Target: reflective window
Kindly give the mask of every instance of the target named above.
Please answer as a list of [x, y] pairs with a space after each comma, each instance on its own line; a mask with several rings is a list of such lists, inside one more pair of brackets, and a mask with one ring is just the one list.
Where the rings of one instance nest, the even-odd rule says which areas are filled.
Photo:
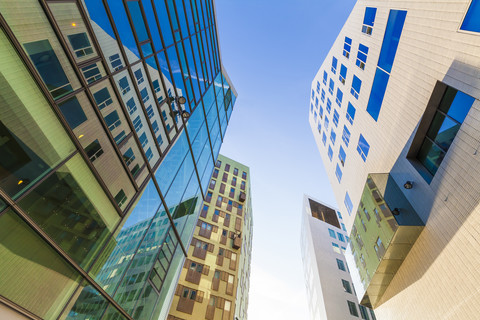
[[346, 153], [343, 148], [343, 146], [340, 146], [339, 153], [339, 159], [342, 166], [342, 168], [345, 164], [346, 157]]
[[94, 93], [93, 94], [94, 98], [99, 109], [100, 110], [101, 110], [105, 107], [113, 103], [111, 96], [108, 90], [106, 87]]
[[338, 127], [339, 115], [339, 114], [335, 109], [334, 111], [333, 118], [333, 122], [336, 127]]
[[334, 145], [336, 140], [336, 132], [335, 134], [334, 129], [332, 126], [330, 137], [330, 139], [332, 143], [332, 145]]
[[342, 139], [346, 146], [348, 147], [348, 145], [350, 140], [350, 136], [351, 136], [350, 132], [346, 126], [344, 124], [344, 127], [342, 135]]
[[347, 69], [342, 63], [340, 71], [339, 79], [342, 84], [345, 84], [347, 75]]
[[87, 282], [83, 281], [81, 285], [81, 291], [79, 295], [74, 297], [73, 301], [71, 301], [64, 312], [67, 320], [82, 319], [91, 319], [89, 318], [99, 319], [109, 304], [107, 300], [91, 285]]
[[333, 95], [334, 89], [334, 82], [332, 78], [331, 78], [329, 82], [329, 93]]
[[329, 146], [328, 151], [328, 156], [330, 160], [331, 161], [332, 161], [333, 155], [333, 150], [331, 146]]
[[130, 98], [126, 103], [127, 110], [131, 116], [137, 109], [137, 107], [135, 103], [134, 98]]
[[76, 128], [81, 124], [88, 120], [81, 106], [76, 97], [72, 97], [59, 105], [59, 108], [66, 120], [72, 130]]
[[348, 193], [349, 192], [346, 192], [344, 200], [344, 203], [346, 207], [349, 214], [350, 215], [351, 215], [353, 208], [353, 204]]
[[359, 48], [358, 48], [356, 64], [360, 69], [364, 70], [367, 58], [368, 52], [368, 47], [362, 44], [359, 44]]
[[92, 162], [94, 161], [104, 153], [98, 140], [97, 138], [95, 141], [94, 141], [86, 147], [85, 146], [85, 151], [87, 154], [87, 155]]
[[342, 284], [344, 288], [345, 292], [350, 293], [352, 293], [352, 291], [350, 283], [347, 281], [342, 279]]
[[370, 95], [367, 107], [367, 111], [372, 117], [376, 122], [378, 119], [380, 111], [383, 101], [389, 79], [389, 75], [381, 69], [377, 67], [375, 74]]
[[336, 262], [337, 260], [337, 265], [338, 269], [343, 270], [341, 271], [346, 271], [345, 265], [344, 261], [340, 260], [337, 257]]
[[111, 66], [112, 67], [114, 71], [121, 70], [119, 69], [123, 68], [123, 65], [119, 54], [115, 54], [111, 56], [110, 55], [109, 59]]
[[352, 42], [351, 38], [345, 37], [343, 52], [343, 55], [348, 59], [350, 55], [351, 48]]
[[372, 33], [375, 19], [377, 8], [370, 7], [366, 7], [365, 12], [362, 29], [362, 32], [366, 34], [371, 35]]
[[85, 67], [81, 68], [81, 70], [88, 84], [90, 84], [102, 78], [102, 73], [100, 69], [101, 68], [100, 64], [94, 63]]
[[338, 181], [340, 184], [342, 177], [342, 172], [340, 167], [337, 163], [335, 173]]
[[356, 110], [353, 105], [349, 102], [348, 105], [346, 116], [347, 120], [351, 123], [349, 124], [353, 124], [354, 118], [355, 118], [355, 114]]
[[327, 138], [326, 134], [324, 133], [326, 132], [323, 132], [322, 137], [322, 141], [324, 145], [325, 146], [326, 146]]
[[335, 239], [336, 239], [336, 235], [335, 231], [329, 228], [328, 229], [330, 237], [334, 238]]
[[360, 134], [360, 135], [357, 147], [357, 151], [360, 155], [362, 158], [365, 162], [368, 155], [370, 146], [362, 134]]
[[140, 42], [147, 40], [148, 38], [147, 32], [145, 27], [145, 23], [139, 6], [139, 2], [134, 1], [131, 1], [127, 2], [129, 10], [139, 43]]
[[351, 94], [357, 99], [358, 99], [361, 87], [362, 82], [355, 74], [352, 80]]
[[472, 0], [466, 15], [460, 29], [475, 32], [480, 32], [480, 1], [476, 0]]
[[331, 113], [331, 106], [332, 104], [330, 98], [327, 98], [326, 109], [329, 114]]
[[327, 85], [328, 77], [328, 75], [326, 71], [324, 71], [323, 76], [323, 84], [326, 85]]
[[326, 90], [322, 89], [321, 94], [321, 101], [324, 102], [325, 102], [325, 91]]
[[344, 238], [343, 234], [337, 232], [338, 239], [342, 242], [345, 242], [345, 238]]
[[339, 89], [341, 88], [337, 88], [336, 101], [337, 104], [340, 108], [342, 103], [343, 97], [343, 92]]
[[135, 71], [134, 74], [137, 81], [137, 85], [138, 83], [139, 85], [144, 82], [144, 78], [142, 72], [142, 71], [143, 70], [139, 69]]
[[349, 310], [351, 315], [357, 317], [358, 317], [358, 312], [356, 306], [356, 304], [354, 302], [350, 301], [347, 300]]
[[74, 54], [78, 57], [76, 58], [80, 58], [93, 53], [94, 52], [91, 44], [85, 32], [81, 32], [83, 33], [72, 34], [67, 36], [68, 39], [74, 51]]
[[378, 66], [390, 74], [396, 53], [400, 40], [406, 16], [408, 11], [396, 10], [390, 10], [384, 37], [383, 40], [379, 58], [378, 62]]
[[121, 122], [119, 118], [118, 113], [115, 109], [113, 112], [104, 117], [106, 123], [110, 131], [111, 131], [117, 127], [120, 126]]
[[333, 55], [332, 58], [332, 65], [331, 69], [332, 73], [334, 73], [335, 75], [337, 67], [337, 62], [338, 64], [337, 57], [336, 59]]
[[120, 87], [121, 92], [123, 95], [130, 91], [130, 86], [126, 76], [122, 78], [121, 78], [118, 83]]

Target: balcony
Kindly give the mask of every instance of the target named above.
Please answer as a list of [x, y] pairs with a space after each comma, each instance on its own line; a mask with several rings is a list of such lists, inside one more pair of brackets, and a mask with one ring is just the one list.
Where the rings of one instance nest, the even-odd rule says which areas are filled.
[[353, 256], [349, 263], [356, 265], [358, 272], [357, 277], [360, 282], [355, 284], [360, 304], [370, 308], [376, 308], [381, 304], [383, 295], [423, 229], [424, 224], [416, 212], [392, 177], [388, 174], [370, 174], [367, 179], [352, 229], [350, 248]]

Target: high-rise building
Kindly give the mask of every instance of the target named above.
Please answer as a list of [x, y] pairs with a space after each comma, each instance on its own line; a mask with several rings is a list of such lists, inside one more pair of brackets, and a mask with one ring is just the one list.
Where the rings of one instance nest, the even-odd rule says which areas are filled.
[[478, 225], [480, 221], [479, 195], [480, 189], [480, 159], [477, 155], [480, 143], [480, 87], [478, 83], [480, 48], [480, 0], [464, 0], [452, 2], [418, 1], [365, 1], [358, 1], [312, 83], [309, 121], [331, 184], [351, 238], [351, 276], [359, 280], [356, 289], [361, 304], [373, 307], [379, 319], [477, 319], [480, 311], [479, 270], [476, 266], [479, 262]]
[[214, 2], [210, 0], [100, 1], [95, 0], [61, 1], [7, 0], [0, 3], [0, 319], [166, 319], [175, 288], [187, 252], [237, 94], [224, 69], [220, 58]]
[[219, 320], [247, 320], [247, 315], [253, 226], [250, 184], [250, 173], [248, 167], [224, 156], [220, 155], [217, 160], [207, 193], [189, 250], [189, 255], [183, 266], [180, 278], [169, 314], [168, 320], [194, 320], [198, 319]]
[[311, 320], [334, 320], [357, 319], [360, 315], [362, 319], [375, 320], [375, 316], [372, 310], [359, 305], [344, 254], [349, 240], [343, 220], [342, 214], [334, 209], [309, 196], [304, 195], [301, 232], [301, 250], [310, 316]]

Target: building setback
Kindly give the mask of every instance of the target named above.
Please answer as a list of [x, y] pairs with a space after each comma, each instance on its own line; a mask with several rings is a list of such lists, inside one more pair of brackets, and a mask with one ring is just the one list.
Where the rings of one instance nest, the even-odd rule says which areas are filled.
[[169, 313], [168, 320], [192, 320], [197, 319], [220, 320], [246, 320], [247, 316], [253, 224], [250, 185], [250, 173], [248, 167], [224, 156], [220, 155], [217, 160], [207, 193], [192, 241], [188, 251], [189, 255], [184, 264], [176, 290], [175, 296]]
[[6, 0], [0, 4], [0, 319], [166, 319], [175, 288], [185, 258], [236, 98], [236, 93], [222, 65], [218, 44], [214, 2], [210, 0], [161, 1], [62, 1]]
[[311, 320], [334, 320], [357, 319], [360, 315], [362, 319], [375, 320], [375, 316], [372, 310], [358, 304], [354, 286], [344, 256], [349, 239], [346, 232], [341, 213], [330, 207], [304, 194], [302, 216], [301, 239], [301, 249], [308, 303]]
[[466, 0], [453, 2], [409, 1], [363, 1], [358, 1], [312, 83], [309, 120], [315, 139], [341, 211], [345, 213], [345, 223], [351, 239], [349, 264], [353, 278], [358, 280], [356, 288], [360, 303], [373, 307], [378, 319], [478, 319], [480, 304], [478, 260], [480, 247], [477, 227], [480, 222], [478, 195], [480, 191], [480, 159], [478, 155], [480, 136], [480, 87], [478, 83], [480, 35], [480, 1]]

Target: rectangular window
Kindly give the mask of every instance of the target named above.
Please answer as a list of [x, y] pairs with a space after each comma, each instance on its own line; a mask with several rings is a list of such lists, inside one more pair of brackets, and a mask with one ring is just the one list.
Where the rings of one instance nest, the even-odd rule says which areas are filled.
[[348, 293], [352, 293], [351, 285], [350, 285], [349, 281], [345, 280], [342, 279], [342, 284], [344, 288], [344, 291]]
[[[116, 195], [114, 198], [116, 202], [120, 207], [124, 204], [127, 199], [127, 197], [123, 189], [121, 189]], [[138, 279], [137, 282], [139, 282]]]
[[152, 122], [152, 128], [155, 134], [156, 133], [157, 133], [159, 129], [159, 127], [157, 122], [156, 120]]
[[93, 53], [94, 52], [90, 42], [85, 32], [69, 35], [67, 37], [77, 58], [81, 58], [88, 55]]
[[362, 82], [361, 81], [355, 74], [352, 80], [351, 94], [357, 99], [358, 99], [361, 87]]
[[369, 150], [370, 147], [368, 143], [362, 134], [360, 134], [360, 135], [357, 147], [357, 152], [359, 153], [365, 163]]
[[145, 155], [147, 159], [147, 161], [150, 161], [151, 160], [153, 156], [153, 153], [151, 149], [152, 148], [148, 148], [146, 152], [145, 151]]
[[332, 161], [333, 155], [333, 150], [331, 146], [329, 146], [328, 151], [328, 156], [330, 160], [331, 161]]
[[139, 69], [134, 72], [135, 77], [137, 80], [137, 84], [140, 84], [144, 82], [143, 74], [142, 73], [141, 69]]
[[126, 102], [126, 106], [128, 111], [131, 116], [137, 109], [134, 99], [135, 98], [131, 98]]
[[336, 127], [338, 127], [339, 115], [339, 114], [335, 109], [334, 111], [333, 118], [333, 122]]
[[314, 90], [312, 88], [312, 92], [310, 93], [312, 93], [311, 98], [312, 100], [314, 98], [315, 94]]
[[92, 64], [82, 68], [81, 69], [85, 78], [88, 84], [92, 83], [99, 79], [101, 79], [102, 76], [98, 66], [97, 67], [97, 63], [94, 63]]
[[315, 107], [318, 107], [318, 103], [319, 103], [318, 97], [316, 97], [315, 100]]
[[335, 133], [333, 128], [332, 127], [330, 135], [330, 139], [332, 143], [332, 145], [334, 145], [336, 140], [336, 133]]
[[325, 147], [326, 145], [327, 137], [325, 133], [325, 131], [322, 136], [322, 141], [324, 145]]
[[369, 48], [362, 44], [359, 44], [359, 48], [358, 48], [356, 64], [360, 69], [364, 70], [367, 58]]
[[344, 167], [346, 158], [346, 153], [343, 148], [344, 147], [340, 146], [339, 153], [339, 159], [342, 166], [343, 167]]
[[352, 40], [350, 38], [346, 37], [345, 38], [344, 47], [343, 51], [343, 55], [348, 59], [350, 55]]
[[335, 172], [338, 182], [341, 183], [342, 175], [343, 174], [339, 165], [337, 163], [336, 167], [336, 171]]
[[123, 67], [119, 54], [115, 54], [109, 57], [110, 63], [113, 69], [116, 71], [122, 68], [124, 68]]
[[337, 213], [339, 219], [343, 219], [341, 214], [338, 210]]
[[127, 79], [126, 76], [122, 78], [118, 81], [122, 95], [124, 95], [128, 92], [130, 91], [130, 87]]
[[353, 204], [348, 193], [349, 192], [346, 192], [345, 199], [344, 198], [344, 203], [346, 207], [349, 214], [350, 215], [351, 215], [353, 208]]
[[342, 242], [345, 242], [345, 238], [344, 238], [343, 234], [337, 232], [338, 239]]
[[326, 90], [322, 89], [321, 96], [321, 101], [324, 102], [325, 102], [325, 91]]
[[148, 141], [145, 131], [143, 134], [142, 132], [142, 136], [141, 134], [139, 138], [140, 144], [141, 144], [143, 148], [147, 145]]
[[346, 116], [347, 120], [353, 125], [354, 117], [355, 119], [355, 114], [356, 110], [353, 105], [352, 105], [349, 101]]
[[[316, 92], [319, 93], [320, 91], [320, 84], [317, 80], [316, 85]], [[313, 90], [312, 88], [312, 99], [314, 94]]]
[[342, 139], [346, 146], [348, 147], [351, 134], [350, 133], [346, 126], [344, 124], [344, 127], [342, 135]]
[[94, 141], [85, 148], [85, 151], [91, 162], [95, 161], [98, 158], [104, 153], [98, 140], [97, 138], [95, 141]]
[[59, 105], [59, 108], [68, 124], [72, 130], [76, 128], [83, 123], [87, 121], [87, 118], [81, 106], [76, 97], [72, 97]]
[[329, 228], [328, 229], [330, 237], [334, 238], [335, 239], [336, 239], [336, 235], [335, 231]]
[[334, 93], [334, 80], [331, 78], [329, 82], [329, 92], [332, 96]]
[[117, 127], [120, 126], [121, 122], [118, 115], [117, 111], [116, 110], [106, 116], [104, 118], [107, 125], [110, 131], [111, 131]]
[[341, 254], [340, 248], [338, 244], [332, 242], [332, 247], [333, 251], [339, 254]]
[[100, 110], [113, 103], [111, 96], [107, 88], [106, 87], [94, 93], [93, 94], [94, 98], [99, 109]]
[[321, 127], [321, 122], [319, 122], [317, 128], [319, 132], [320, 133], [321, 133], [322, 125]]
[[333, 74], [336, 74], [337, 64], [338, 60], [337, 62], [337, 57], [336, 59], [333, 55], [332, 58], [332, 65], [331, 70]]
[[140, 118], [140, 116], [137, 116], [133, 121], [134, 128], [137, 133], [138, 133], [143, 126], [143, 124]]
[[153, 80], [152, 82], [154, 89], [155, 93], [157, 93], [161, 91], [161, 86], [160, 88], [159, 80]]
[[343, 270], [341, 271], [346, 271], [345, 265], [343, 261], [337, 258], [336, 261], [337, 261], [337, 265], [338, 269]]
[[164, 121], [168, 121], [168, 118], [165, 110], [162, 111], [162, 116], [164, 120]]
[[362, 29], [362, 32], [368, 35], [371, 35], [372, 33], [375, 19], [377, 8], [367, 7], [366, 6], [365, 12]]
[[325, 131], [326, 130], [328, 130], [329, 126], [329, 120], [326, 116], [324, 122]]
[[322, 106], [320, 106], [319, 113], [320, 118], [323, 119], [323, 117], [324, 111]]
[[336, 101], [337, 105], [341, 108], [341, 106], [343, 98], [343, 92], [339, 89], [341, 88], [337, 88]]
[[361, 318], [365, 320], [370, 320], [368, 314], [366, 307], [363, 306], [359, 304], [358, 306], [359, 306]]
[[124, 139], [126, 136], [126, 134], [124, 130], [122, 130], [122, 132], [116, 136], [115, 135], [114, 139], [117, 145], [121, 143]]
[[229, 172], [230, 168], [230, 164], [226, 164], [225, 167], [225, 171], [228, 172]]
[[347, 75], [347, 69], [342, 63], [340, 71], [339, 79], [342, 84], [345, 84]]
[[147, 116], [151, 119], [154, 115], [154, 111], [152, 105], [150, 105], [146, 108]]
[[242, 174], [242, 179], [246, 179], [247, 178], [247, 174], [248, 173], [244, 172]]
[[346, 232], [347, 231], [345, 226], [342, 222], [341, 224], [342, 230]]
[[331, 106], [332, 104], [330, 99], [328, 97], [326, 105], [326, 109], [329, 114], [331, 113]]
[[327, 73], [328, 72], [324, 71], [323, 78], [323, 84], [326, 85], [327, 85], [328, 77]]
[[135, 156], [132, 149], [130, 148], [123, 154], [123, 158], [124, 160], [126, 165], [128, 166], [135, 160]]
[[146, 88], [145, 88], [140, 91], [140, 92], [143, 103], [146, 103], [149, 99], [150, 97], [149, 96]]
[[480, 32], [480, 1], [476, 0], [472, 0], [469, 7], [462, 24], [460, 28], [462, 30], [470, 31], [475, 32]]
[[351, 315], [354, 316], [358, 317], [358, 312], [356, 306], [357, 305], [353, 302], [347, 300], [349, 310]]

